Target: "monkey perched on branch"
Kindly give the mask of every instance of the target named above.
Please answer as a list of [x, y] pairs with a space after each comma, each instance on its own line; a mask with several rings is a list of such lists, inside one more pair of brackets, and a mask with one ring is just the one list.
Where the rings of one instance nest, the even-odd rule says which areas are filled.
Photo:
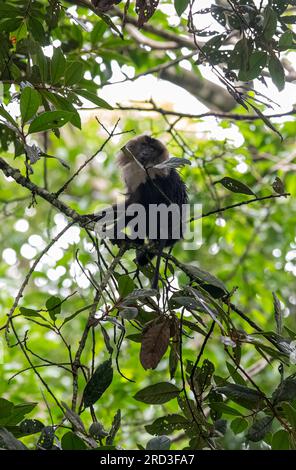
[[90, 215], [86, 215], [86, 226], [96, 221], [95, 228], [101, 238], [110, 238], [113, 244], [122, 245], [122, 244], [136, 246], [136, 261], [141, 266], [147, 265], [157, 253], [157, 259], [154, 279], [152, 283], [152, 288], [156, 289], [158, 284], [159, 270], [161, 255], [164, 248], [172, 246], [183, 237], [186, 212], [186, 205], [188, 201], [186, 186], [175, 169], [191, 162], [182, 158], [169, 158], [168, 150], [162, 142], [147, 135], [142, 135], [132, 139], [122, 148], [117, 157], [118, 165], [121, 170], [126, 189], [125, 200], [123, 204], [115, 205], [100, 212]]
[[[185, 185], [175, 168], [181, 164], [175, 162], [182, 159], [169, 159], [168, 151], [164, 144], [158, 140], [146, 135], [141, 135], [130, 140], [121, 150], [118, 156], [118, 162], [126, 187], [126, 198], [124, 206], [126, 227], [133, 218], [130, 209], [135, 208], [139, 205], [145, 210], [145, 216], [138, 220], [142, 227], [137, 227], [142, 236], [135, 235], [133, 226], [131, 234], [125, 236], [124, 241], [131, 241], [139, 246], [137, 253], [137, 261], [140, 266], [146, 265], [154, 256], [156, 249], [158, 254], [154, 281], [152, 287], [157, 288], [159, 266], [162, 251], [164, 247], [172, 246], [175, 242], [183, 237], [183, 205], [187, 204], [188, 199]], [[113, 243], [118, 243], [118, 239], [114, 238]]]

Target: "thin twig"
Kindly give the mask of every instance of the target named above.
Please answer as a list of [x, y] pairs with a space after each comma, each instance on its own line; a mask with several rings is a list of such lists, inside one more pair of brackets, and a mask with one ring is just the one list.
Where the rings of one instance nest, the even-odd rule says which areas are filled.
[[111, 132], [109, 133], [107, 138], [103, 143], [98, 150], [91, 155], [77, 170], [63, 185], [55, 194], [56, 197], [59, 197], [60, 194], [65, 191], [68, 186], [93, 159], [102, 151], [114, 135], [114, 134], [119, 122], [119, 118], [113, 128]]
[[291, 195], [290, 193], [284, 193], [282, 194], [272, 194], [267, 196], [252, 198], [254, 199], [247, 200], [227, 206], [212, 210], [197, 217], [193, 217], [188, 221], [191, 222], [204, 218], [214, 214], [216, 214], [238, 207], [260, 201], [273, 199], [275, 198], [292, 196]]

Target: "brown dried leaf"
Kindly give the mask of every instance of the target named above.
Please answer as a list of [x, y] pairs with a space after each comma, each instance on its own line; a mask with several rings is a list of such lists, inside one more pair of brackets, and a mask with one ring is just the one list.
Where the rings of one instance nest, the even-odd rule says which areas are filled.
[[152, 16], [157, 8], [159, 1], [160, 0], [136, 0], [136, 12], [138, 15], [138, 27], [141, 28]]
[[170, 321], [167, 319], [165, 319], [159, 323], [159, 319], [146, 329], [146, 330], [143, 334], [141, 344], [140, 361], [144, 369], [155, 369], [168, 348], [170, 336]]
[[285, 188], [283, 183], [281, 179], [277, 176], [272, 184], [272, 186], [274, 190], [276, 193], [281, 194], [285, 193]]

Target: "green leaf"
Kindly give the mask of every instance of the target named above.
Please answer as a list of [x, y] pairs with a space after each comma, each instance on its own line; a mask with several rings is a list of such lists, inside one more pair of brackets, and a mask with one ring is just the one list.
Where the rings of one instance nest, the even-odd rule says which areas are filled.
[[284, 16], [280, 19], [286, 24], [294, 24], [296, 21], [296, 15], [286, 15], [287, 16]]
[[134, 396], [135, 400], [148, 404], [162, 404], [167, 402], [175, 398], [179, 395], [180, 391], [175, 385], [168, 382], [161, 382], [156, 384], [149, 386], [137, 392]]
[[[201, 367], [196, 367], [194, 373], [193, 380], [193, 384], [195, 392], [200, 396], [203, 394], [207, 387], [209, 387], [211, 383], [211, 380], [215, 370], [215, 368], [212, 362], [207, 359], [205, 359]], [[190, 376], [191, 378], [191, 376], [193, 365], [191, 362], [188, 366], [188, 372]]]
[[240, 418], [236, 418], [232, 421], [230, 426], [234, 434], [239, 434], [243, 432], [248, 426], [248, 423], [246, 419], [242, 418], [238, 417]]
[[81, 121], [79, 113], [69, 99], [56, 93], [50, 92], [46, 90], [42, 90], [41, 93], [44, 98], [52, 103], [57, 110], [63, 110], [68, 111], [73, 113], [73, 115], [69, 122], [73, 125], [79, 129], [81, 129]]
[[33, 403], [22, 403], [14, 406], [14, 407], [6, 423], [8, 425], [13, 426], [17, 424], [21, 421], [23, 420], [24, 416], [28, 414], [36, 407], [37, 403], [35, 402]]
[[125, 339], [127, 339], [134, 342], [141, 343], [142, 339], [142, 334], [140, 333], [136, 334], [133, 334], [127, 335], [126, 334]]
[[123, 36], [121, 31], [120, 30], [112, 20], [109, 16], [101, 12], [97, 12], [97, 14], [105, 23], [107, 25], [113, 29], [113, 30], [117, 32], [120, 38], [123, 39]]
[[293, 46], [293, 32], [290, 30], [288, 30], [284, 32], [280, 37], [278, 45], [281, 51], [286, 50]]
[[52, 320], [55, 321], [56, 319], [56, 315], [60, 314], [61, 312], [61, 300], [59, 297], [53, 296], [46, 300], [46, 308]]
[[0, 31], [4, 31], [12, 33], [17, 31], [18, 28], [21, 28], [22, 24], [22, 19], [20, 18], [12, 18], [14, 19], [9, 19], [4, 21], [0, 23]]
[[164, 416], [157, 419], [150, 425], [145, 426], [146, 431], [150, 434], [155, 435], [171, 434], [176, 430], [186, 429], [190, 424], [190, 423], [184, 416], [176, 414], [169, 414], [171, 415]]
[[119, 313], [120, 317], [124, 319], [131, 320], [137, 317], [138, 313], [138, 309], [135, 307], [127, 307], [119, 311]]
[[256, 51], [251, 54], [251, 55], [247, 64], [246, 63], [247, 67], [243, 69], [240, 69], [238, 76], [239, 80], [244, 81], [249, 81], [254, 79], [260, 76], [261, 73], [267, 62], [267, 53], [263, 51]]
[[206, 42], [206, 43], [202, 48], [202, 53], [209, 58], [215, 56], [220, 47], [225, 40], [227, 36], [227, 35], [224, 31], [224, 33], [217, 35], [216, 35]]
[[264, 11], [263, 32], [264, 39], [271, 40], [274, 35], [276, 31], [277, 23], [277, 16], [275, 12], [270, 6], [266, 6], [266, 7]]
[[48, 111], [41, 114], [32, 121], [29, 128], [29, 134], [40, 132], [51, 129], [59, 128], [63, 126], [70, 121], [73, 117], [73, 113], [68, 111]]
[[65, 78], [64, 82], [66, 86], [70, 86], [79, 83], [83, 77], [84, 69], [83, 63], [82, 63], [78, 61], [73, 61], [68, 63], [65, 74]]
[[3, 18], [10, 18], [8, 17], [14, 18], [18, 16], [19, 16], [19, 8], [18, 8], [14, 6], [10, 3], [6, 5], [4, 2], [1, 2], [0, 7], [0, 14], [3, 15]]
[[189, 421], [192, 421], [194, 415], [194, 418], [198, 420], [196, 421], [202, 422], [204, 417], [203, 417], [202, 413], [197, 407], [194, 401], [189, 398], [185, 395], [184, 391], [178, 395], [177, 400], [178, 404], [184, 415]]
[[282, 381], [278, 387], [274, 392], [272, 395], [273, 402], [275, 403], [279, 403], [285, 401], [291, 402], [292, 401], [296, 399], [296, 375], [294, 374]]
[[107, 350], [111, 357], [113, 353], [113, 348], [111, 344], [110, 337], [108, 333], [105, 328], [101, 325], [100, 324], [105, 345]]
[[125, 304], [126, 304], [130, 301], [134, 303], [136, 299], [137, 300], [140, 299], [144, 299], [148, 297], [153, 297], [157, 295], [157, 290], [153, 289], [134, 289], [125, 299], [124, 305]]
[[41, 47], [39, 46], [36, 53], [36, 63], [39, 69], [41, 79], [44, 84], [47, 81], [49, 68], [48, 65], [49, 59], [45, 56]]
[[17, 43], [18, 42], [27, 37], [28, 33], [27, 25], [24, 21], [16, 31], [12, 32], [12, 36], [13, 34], [16, 38]]
[[92, 44], [96, 44], [99, 40], [100, 41], [104, 34], [107, 29], [107, 24], [103, 21], [97, 21], [90, 35], [91, 42]]
[[255, 195], [255, 194], [248, 186], [241, 182], [237, 180], [230, 177], [225, 177], [220, 180], [215, 182], [215, 184], [217, 183], [221, 183], [225, 188], [235, 193], [245, 194], [250, 195]]
[[19, 310], [21, 314], [27, 317], [40, 317], [40, 314], [36, 311], [35, 310], [23, 307], [20, 307]]
[[181, 14], [182, 15], [188, 6], [190, 2], [190, 0], [174, 0], [174, 5], [176, 12], [180, 18]]
[[61, 79], [64, 75], [66, 66], [66, 61], [64, 56], [60, 47], [56, 48], [54, 48], [53, 55], [51, 60], [50, 63], [51, 83], [55, 84], [59, 83]]
[[34, 17], [32, 16], [30, 16], [28, 22], [29, 30], [32, 34], [35, 40], [41, 44], [43, 45], [44, 44], [45, 36], [45, 32], [42, 23]]
[[295, 4], [295, 0], [271, 0], [273, 1], [268, 3], [272, 3], [274, 9], [278, 16], [284, 13], [287, 8], [288, 8], [289, 4], [293, 5]]
[[15, 66], [17, 65], [13, 63], [10, 68], [10, 72], [12, 73], [13, 78], [16, 82], [20, 82], [22, 79], [22, 73], [19, 67]]
[[176, 292], [176, 294], [171, 297], [170, 300], [169, 305], [173, 308], [179, 307], [180, 305], [192, 309], [197, 309], [199, 305], [197, 301], [193, 298], [192, 297], [180, 296], [179, 297], [178, 292]]
[[240, 405], [248, 409], [253, 409], [256, 408], [257, 410], [262, 403], [263, 399], [261, 394], [257, 390], [249, 388], [245, 386], [237, 384], [228, 384], [221, 387], [216, 387], [216, 392], [224, 394], [228, 398]]
[[274, 417], [266, 416], [262, 417], [264, 418], [257, 418], [249, 429], [246, 436], [248, 440], [252, 441], [253, 442], [257, 442], [263, 439], [268, 432], [270, 431], [271, 427]]
[[285, 86], [285, 72], [281, 62], [275, 55], [272, 55], [269, 59], [268, 69], [272, 79], [273, 83], [275, 84], [279, 91], [283, 90]]
[[62, 437], [61, 441], [61, 445], [63, 450], [83, 450], [87, 449], [87, 447], [83, 440], [79, 437], [74, 433], [74, 432], [70, 431], [65, 434]]
[[41, 102], [39, 93], [33, 88], [28, 86], [23, 89], [21, 94], [20, 103], [20, 109], [23, 123], [25, 123], [29, 121], [36, 113], [39, 107]]
[[22, 421], [19, 426], [20, 432], [24, 435], [29, 435], [34, 434], [39, 432], [44, 428], [44, 424], [38, 420], [34, 419], [26, 419]]
[[241, 416], [242, 414], [240, 411], [227, 405], [223, 402], [211, 402], [209, 406], [213, 410], [224, 414], [236, 416]]
[[6, 425], [5, 428], [6, 429], [14, 435], [14, 437], [19, 438], [31, 435], [33, 434], [40, 433], [44, 427], [44, 424], [37, 420], [27, 419], [23, 420], [19, 425], [9, 426], [11, 425]]
[[165, 450], [169, 450], [170, 448], [170, 443], [171, 445], [170, 439], [166, 436], [161, 436], [153, 438], [147, 442], [146, 450], [156, 450], [160, 451]]
[[296, 410], [291, 404], [287, 402], [283, 402], [281, 405], [281, 408], [285, 417], [291, 425], [293, 429], [296, 429]]
[[283, 139], [283, 138], [279, 131], [275, 128], [271, 122], [262, 112], [262, 111], [250, 102], [248, 102], [248, 105], [252, 107], [252, 108], [256, 113], [270, 129], [271, 129], [279, 136], [282, 141]]
[[18, 126], [16, 122], [11, 116], [3, 107], [4, 106], [0, 105], [0, 116], [4, 117], [4, 119], [5, 119], [9, 122], [16, 128], [18, 128]]
[[14, 407], [13, 403], [3, 398], [0, 398], [0, 426], [4, 424], [6, 424], [6, 422], [8, 418], [11, 414]]
[[76, 89], [75, 91], [78, 95], [83, 97], [89, 101], [97, 105], [98, 107], [107, 109], [111, 110], [114, 108], [110, 105], [104, 100], [100, 98], [94, 93], [90, 92], [86, 90]]
[[32, 411], [38, 403], [24, 403], [16, 405], [15, 406], [10, 402], [0, 397], [0, 426], [4, 426], [8, 425], [10, 426], [14, 426], [23, 420], [24, 416]]
[[118, 278], [118, 290], [121, 297], [122, 298], [124, 298], [133, 292], [135, 288], [135, 286], [134, 282], [129, 275], [123, 275]]
[[272, 440], [271, 444], [272, 450], [288, 450], [290, 449], [289, 440], [289, 434], [287, 431], [283, 430], [279, 430], [272, 436]]
[[85, 407], [88, 407], [92, 405], [97, 402], [110, 385], [112, 383], [113, 375], [112, 361], [109, 359], [98, 366], [93, 375], [89, 381], [86, 385], [83, 394], [83, 402]]
[[235, 383], [239, 384], [244, 386], [246, 382], [234, 366], [228, 362], [226, 362], [226, 365], [229, 372], [231, 376]]
[[195, 280], [198, 280], [214, 286], [220, 289], [223, 293], [227, 293], [227, 290], [223, 282], [219, 279], [210, 273], [196, 266], [188, 264], [184, 264], [183, 267], [184, 267], [184, 271], [187, 275]]
[[225, 10], [224, 6], [223, 6], [212, 4], [210, 8], [211, 10], [211, 14], [215, 20], [219, 23], [224, 27], [226, 26], [226, 19]]
[[230, 56], [228, 62], [228, 68], [233, 69], [246, 70], [249, 58], [250, 52], [249, 47], [249, 43], [246, 37], [244, 37], [236, 43], [234, 49], [231, 51]]

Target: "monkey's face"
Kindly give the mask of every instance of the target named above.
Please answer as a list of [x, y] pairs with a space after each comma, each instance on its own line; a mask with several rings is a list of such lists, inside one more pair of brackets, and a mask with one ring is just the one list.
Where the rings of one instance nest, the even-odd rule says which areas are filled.
[[141, 184], [145, 183], [147, 178], [146, 170], [149, 170], [149, 177], [153, 179], [155, 177], [159, 175], [166, 176], [170, 170], [166, 168], [162, 169], [152, 168], [156, 165], [163, 162], [169, 158], [168, 152], [165, 146], [158, 140], [145, 135], [141, 135], [130, 140], [119, 153], [117, 159], [118, 164], [121, 168], [124, 181], [129, 194], [133, 193], [139, 186]]
[[132, 153], [133, 157], [137, 159], [141, 165], [147, 168], [151, 167], [162, 162], [168, 158], [168, 153], [166, 147], [158, 140], [146, 135], [143, 135], [130, 140], [126, 145], [126, 148]]

